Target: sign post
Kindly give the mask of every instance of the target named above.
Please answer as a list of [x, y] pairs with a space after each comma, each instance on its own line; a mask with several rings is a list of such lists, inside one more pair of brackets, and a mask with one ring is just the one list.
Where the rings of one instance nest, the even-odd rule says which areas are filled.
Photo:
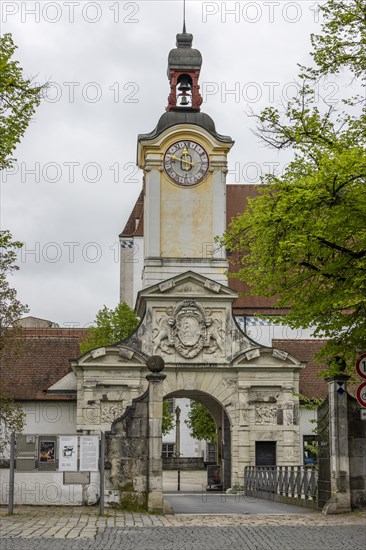
[[101, 431], [100, 450], [99, 466], [100, 480], [100, 491], [99, 510], [100, 516], [104, 516], [104, 486], [105, 464], [104, 460], [105, 454], [105, 433]]
[[360, 385], [357, 390], [356, 397], [358, 402], [361, 406], [362, 407], [366, 408], [366, 381], [361, 384]]
[[[361, 420], [366, 420], [366, 405], [366, 382], [362, 382], [357, 389], [356, 396], [358, 402], [363, 409], [361, 409], [360, 413]], [[366, 380], [366, 353], [359, 356], [356, 362], [356, 372], [362, 379]]]
[[15, 433], [14, 430], [11, 434], [10, 449], [10, 460], [9, 483], [9, 487], [8, 510], [8, 515], [13, 515], [14, 499], [14, 487], [15, 475], [14, 477], [15, 469], [14, 470], [15, 462]]
[[357, 360], [356, 363], [356, 369], [357, 373], [361, 378], [366, 379], [366, 353], [365, 353], [361, 355], [360, 355]]

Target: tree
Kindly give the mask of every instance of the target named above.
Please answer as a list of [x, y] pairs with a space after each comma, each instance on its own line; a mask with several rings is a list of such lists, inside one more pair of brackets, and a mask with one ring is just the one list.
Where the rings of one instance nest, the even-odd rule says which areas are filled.
[[124, 302], [118, 304], [115, 309], [109, 309], [105, 306], [97, 313], [95, 322], [97, 326], [93, 326], [88, 329], [88, 336], [81, 342], [80, 349], [81, 354], [85, 354], [88, 350], [115, 344], [125, 339], [133, 333], [139, 324], [139, 320], [135, 315], [132, 309]]
[[0, 354], [5, 347], [7, 339], [12, 337], [16, 328], [16, 323], [22, 315], [28, 312], [28, 308], [18, 300], [16, 290], [9, 286], [8, 277], [20, 268], [15, 264], [16, 260], [17, 251], [23, 246], [20, 242], [12, 240], [12, 236], [10, 232], [3, 229], [0, 233]]
[[253, 294], [273, 297], [278, 308], [290, 307], [290, 311], [276, 322], [284, 322], [293, 327], [313, 327], [315, 336], [323, 336], [329, 339], [321, 354], [330, 363], [339, 364], [339, 358], [344, 358], [353, 367], [354, 356], [366, 346], [366, 192], [366, 113], [365, 100], [359, 95], [341, 100], [342, 110], [337, 111], [333, 105], [326, 105], [324, 110], [317, 104], [314, 81], [347, 69], [352, 71], [353, 87], [359, 76], [359, 85], [364, 86], [366, 63], [366, 22], [363, 2], [359, 0], [345, 1], [328, 0], [320, 9], [324, 17], [323, 32], [321, 36], [312, 35], [314, 68], [301, 67], [301, 93], [288, 102], [283, 113], [276, 108], [267, 108], [257, 117], [257, 134], [267, 145], [278, 150], [292, 149], [293, 159], [281, 175], [266, 175], [258, 189], [258, 197], [248, 201], [247, 210], [234, 220], [221, 241], [225, 246], [236, 253], [240, 266], [236, 276], [250, 284]]
[[[12, 240], [12, 236], [9, 231], [0, 231], [0, 367], [5, 353], [11, 352], [13, 355], [20, 352], [21, 346], [19, 335], [21, 327], [16, 324], [20, 317], [25, 314], [28, 310], [17, 298], [16, 290], [9, 286], [8, 277], [10, 275], [19, 268], [15, 263], [17, 250], [22, 247], [22, 243]], [[0, 455], [9, 443], [12, 431], [23, 431], [25, 415], [19, 406], [15, 403], [11, 396], [6, 393], [0, 382]]]
[[2, 391], [1, 384], [0, 387], [0, 456], [2, 455], [10, 442], [11, 434], [14, 430], [17, 434], [23, 430], [25, 421], [25, 414], [19, 405], [15, 403], [13, 399]]
[[339, 73], [340, 69], [348, 68], [356, 77], [360, 77], [364, 82], [366, 76], [365, 19], [365, 5], [364, 0], [329, 0], [319, 8], [325, 22], [322, 35], [311, 35], [311, 42], [314, 49], [312, 53], [316, 66], [308, 70], [314, 77]]
[[196, 401], [192, 400], [190, 402], [190, 408], [187, 419], [185, 421], [190, 430], [190, 436], [198, 440], [204, 440], [211, 443], [216, 442], [216, 425], [214, 420], [208, 409]]
[[16, 146], [20, 141], [24, 134], [29, 124], [34, 113], [40, 102], [43, 86], [39, 86], [33, 85], [30, 79], [24, 78], [22, 69], [19, 65], [19, 62], [11, 59], [17, 47], [14, 43], [11, 34], [4, 34], [0, 39], [0, 140], [1, 144], [0, 149], [0, 169], [9, 168], [15, 160], [12, 155]]
[[[5, 34], [0, 39], [0, 170], [9, 168], [15, 160], [11, 155], [23, 136], [40, 101], [43, 86], [33, 86], [31, 80], [23, 78], [23, 72], [18, 62], [12, 59], [16, 47], [10, 34]], [[19, 268], [15, 263], [17, 251], [23, 246], [19, 241], [13, 241], [11, 233], [6, 230], [0, 230], [0, 366], [3, 354], [10, 350], [13, 354], [19, 352], [21, 347], [21, 339], [18, 335], [22, 327], [15, 325], [19, 318], [27, 312], [28, 308], [18, 300], [16, 290], [9, 286], [8, 277]], [[7, 445], [12, 431], [22, 431], [24, 423], [24, 415], [19, 406], [15, 404], [11, 396], [7, 395], [0, 384], [0, 453]]]

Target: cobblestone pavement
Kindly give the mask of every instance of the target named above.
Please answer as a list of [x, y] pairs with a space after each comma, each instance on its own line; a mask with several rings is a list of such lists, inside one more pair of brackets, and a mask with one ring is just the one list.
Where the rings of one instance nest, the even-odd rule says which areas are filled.
[[88, 550], [191, 550], [199, 548], [201, 550], [247, 550], [360, 550], [366, 547], [366, 512], [359, 512], [334, 516], [324, 516], [319, 512], [285, 515], [278, 514], [264, 515], [183, 515], [160, 516], [109, 510], [105, 517], [100, 517], [93, 508], [24, 507], [16, 507], [14, 516], [7, 516], [5, 508], [0, 509], [0, 550]]

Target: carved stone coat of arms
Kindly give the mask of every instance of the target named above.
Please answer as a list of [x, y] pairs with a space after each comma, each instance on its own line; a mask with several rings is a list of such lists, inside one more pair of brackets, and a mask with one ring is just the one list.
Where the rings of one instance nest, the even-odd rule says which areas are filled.
[[205, 353], [215, 353], [218, 349], [223, 357], [224, 353], [224, 332], [219, 319], [212, 318], [209, 312], [202, 307], [199, 303], [194, 300], [184, 300], [178, 304], [175, 308], [167, 308], [166, 314], [158, 319], [154, 332], [154, 354], [158, 349], [170, 355], [176, 351], [182, 356], [186, 358], [192, 358], [197, 356], [203, 349]]

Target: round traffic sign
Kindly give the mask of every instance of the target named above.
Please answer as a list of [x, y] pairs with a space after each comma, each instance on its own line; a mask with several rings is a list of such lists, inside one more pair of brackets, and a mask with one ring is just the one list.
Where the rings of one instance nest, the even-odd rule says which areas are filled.
[[359, 376], [362, 378], [366, 379], [366, 353], [365, 353], [358, 357], [358, 358], [356, 362], [356, 370]]
[[361, 383], [357, 390], [356, 397], [358, 402], [361, 406], [366, 408], [366, 382], [362, 382], [364, 383]]

